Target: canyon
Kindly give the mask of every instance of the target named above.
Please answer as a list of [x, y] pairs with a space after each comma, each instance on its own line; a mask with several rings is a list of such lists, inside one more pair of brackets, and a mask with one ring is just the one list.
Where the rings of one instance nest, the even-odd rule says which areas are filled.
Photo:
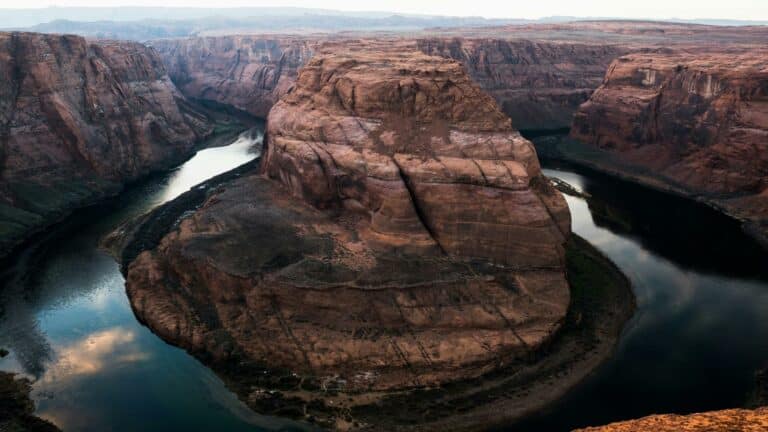
[[[573, 114], [601, 82], [606, 68], [613, 59], [626, 52], [624, 47], [597, 43], [587, 44], [547, 43], [522, 40], [443, 38], [431, 37], [408, 41], [392, 38], [392, 43], [406, 44], [429, 55], [438, 55], [462, 62], [473, 80], [496, 99], [504, 113], [511, 117], [515, 128], [525, 130], [560, 129], [569, 127]], [[184, 94], [192, 98], [209, 100], [233, 106], [263, 118], [275, 102], [295, 81], [298, 69], [310, 59], [318, 41], [342, 38], [337, 36], [265, 35], [233, 35], [152, 41], [152, 45], [162, 56], [171, 77]]]
[[[568, 203], [542, 172], [538, 156], [560, 159], [701, 201], [743, 222], [745, 231], [768, 245], [768, 56], [764, 46], [768, 33], [760, 27], [736, 28], [637, 22], [586, 22], [419, 31], [405, 38], [394, 33], [220, 35], [133, 43], [28, 33], [0, 33], [0, 90], [0, 256], [73, 210], [117, 193], [126, 185], [179, 164], [212, 139], [243, 128], [223, 113], [268, 118], [262, 157], [216, 177], [119, 228], [102, 243], [118, 257], [132, 310], [140, 321], [167, 342], [186, 350], [214, 371], [252, 410], [339, 430], [462, 430], [508, 425], [558, 400], [610, 356], [635, 305], [627, 277], [597, 250], [573, 233]], [[587, 430], [746, 429], [765, 420], [765, 408], [646, 418]], [[28, 400], [22, 398], [20, 420], [35, 422]], [[0, 374], [18, 392], [29, 392], [28, 384]], [[550, 135], [534, 148], [527, 135]]]
[[208, 117], [189, 103], [170, 80], [157, 53], [141, 44], [129, 42], [88, 41], [77, 36], [18, 33], [0, 33], [0, 75], [7, 78], [0, 85], [0, 256], [7, 254], [12, 247], [73, 209], [115, 193], [126, 183], [181, 162], [193, 152], [197, 143], [212, 134], [214, 125]]
[[[727, 213], [745, 222], [745, 230], [768, 245], [768, 60], [768, 52], [759, 49], [707, 51], [702, 49], [694, 51], [666, 51], [632, 54], [620, 57], [611, 64], [604, 82], [575, 115], [570, 136], [581, 142], [567, 144], [574, 148], [564, 151], [595, 166], [713, 204]], [[579, 150], [581, 143], [600, 149], [600, 153], [587, 156], [589, 152]]]
[[[570, 234], [570, 216], [564, 199], [542, 175], [533, 146], [517, 132], [492, 98], [474, 84], [458, 61], [424, 54], [410, 42], [396, 43], [370, 40], [319, 44], [312, 59], [302, 68], [294, 86], [272, 108], [268, 116], [266, 150], [259, 165], [209, 187], [205, 199], [185, 197], [119, 229], [110, 241], [125, 269], [127, 291], [137, 317], [165, 340], [186, 349], [214, 369], [255, 411], [293, 417], [338, 430], [467, 429], [516, 418], [563, 392], [584, 377], [609, 353], [624, 322], [632, 312], [631, 294], [620, 274]], [[575, 253], [604, 270], [616, 314], [592, 328], [574, 331], [569, 308], [571, 297], [566, 271]], [[175, 213], [181, 219], [162, 230], [155, 229], [160, 220], [173, 220]], [[478, 390], [496, 404], [475, 405]], [[560, 380], [547, 379], [554, 370], [562, 371]], [[506, 410], [494, 419], [487, 410]], [[539, 356], [545, 346], [555, 354]]]

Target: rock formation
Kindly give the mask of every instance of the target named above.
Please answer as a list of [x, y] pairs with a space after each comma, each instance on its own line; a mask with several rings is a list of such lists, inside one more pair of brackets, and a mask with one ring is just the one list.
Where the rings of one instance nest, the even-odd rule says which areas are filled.
[[127, 268], [127, 289], [136, 314], [164, 339], [186, 348], [231, 379], [238, 392], [257, 410], [310, 418], [344, 430], [365, 416], [365, 408], [393, 393], [472, 378], [530, 357], [551, 340], [563, 323], [569, 302], [564, 246], [570, 235], [570, 217], [564, 198], [543, 178], [533, 146], [513, 129], [492, 98], [472, 83], [459, 62], [420, 53], [412, 44], [365, 42], [326, 44], [301, 71], [295, 86], [273, 107], [268, 117], [267, 145], [260, 176], [255, 173], [216, 187], [197, 211], [183, 216], [155, 246], [139, 254]]
[[579, 107], [601, 83], [608, 65], [617, 57], [627, 52], [626, 48], [616, 45], [607, 45], [602, 43], [586, 44], [552, 43], [523, 40], [444, 38], [432, 38], [417, 40], [419, 48], [427, 54], [439, 55], [460, 61], [467, 69], [473, 80], [496, 99], [505, 114], [512, 118], [515, 128], [525, 130], [549, 130], [569, 128], [574, 114]]
[[7, 253], [9, 248], [32, 231], [48, 224], [68, 210], [115, 191], [123, 183], [179, 162], [192, 151], [197, 141], [209, 134], [212, 129], [206, 117], [192, 109], [170, 80], [158, 55], [151, 49], [136, 43], [106, 41], [90, 43], [77, 36], [47, 35], [28, 33], [0, 33], [0, 105], [0, 255]]
[[58, 428], [49, 422], [40, 418], [34, 416], [35, 409], [34, 402], [30, 399], [31, 385], [28, 379], [22, 378], [18, 378], [13, 374], [0, 371], [0, 430], [12, 432], [61, 432]]
[[768, 52], [758, 50], [707, 52], [673, 52], [665, 51], [631, 54], [617, 59], [609, 68], [604, 83], [580, 109], [574, 120], [571, 136], [581, 141], [607, 151], [614, 162], [615, 171], [713, 203], [735, 216], [750, 222], [749, 231], [768, 233], [768, 64], [765, 60]]
[[311, 39], [283, 36], [227, 36], [153, 41], [152, 45], [162, 56], [172, 79], [184, 94], [193, 98], [213, 101], [235, 107], [259, 117], [265, 118], [274, 103], [282, 96], [295, 81], [299, 69], [313, 54]]
[[[607, 67], [613, 59], [626, 52], [624, 48], [598, 43], [581, 45], [558, 43], [541, 43], [522, 40], [442, 38], [413, 39], [414, 46], [430, 55], [438, 55], [461, 61], [473, 80], [494, 97], [517, 129], [556, 129], [569, 127], [574, 112], [600, 84]], [[222, 36], [156, 41], [152, 44], [162, 55], [172, 78], [184, 94], [190, 97], [211, 100], [233, 106], [264, 118], [271, 107], [296, 79], [298, 68], [312, 57], [314, 38], [297, 36]]]
[[747, 432], [756, 432], [768, 430], [768, 406], [754, 410], [738, 409], [732, 409], [685, 415], [654, 415], [635, 420], [619, 422], [600, 427], [592, 427], [581, 429], [574, 432], [628, 432], [643, 431], [666, 432], [730, 432], [734, 431]]

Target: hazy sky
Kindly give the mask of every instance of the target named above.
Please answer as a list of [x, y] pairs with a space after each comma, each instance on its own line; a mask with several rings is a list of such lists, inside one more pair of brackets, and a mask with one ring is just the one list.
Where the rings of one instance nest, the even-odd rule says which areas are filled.
[[460, 1], [442, 0], [404, 0], [382, 1], [346, 0], [294, 0], [280, 1], [258, 0], [55, 0], [0, 0], [0, 6], [10, 8], [44, 7], [54, 4], [60, 6], [119, 6], [123, 5], [154, 6], [232, 7], [241, 6], [289, 6], [357, 11], [389, 11], [406, 13], [517, 18], [537, 18], [554, 15], [644, 18], [694, 18], [768, 20], [768, 0], [464, 0]]

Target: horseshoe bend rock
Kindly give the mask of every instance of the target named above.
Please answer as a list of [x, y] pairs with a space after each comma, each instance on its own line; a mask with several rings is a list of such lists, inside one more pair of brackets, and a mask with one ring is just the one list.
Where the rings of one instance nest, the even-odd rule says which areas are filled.
[[[386, 393], [472, 378], [529, 355], [548, 342], [561, 326], [570, 300], [564, 267], [564, 245], [570, 234], [570, 216], [564, 199], [543, 179], [533, 146], [512, 128], [493, 100], [470, 81], [459, 63], [394, 44], [326, 44], [301, 72], [294, 88], [273, 107], [268, 119], [268, 142], [260, 173], [255, 172], [218, 187], [196, 211], [186, 216], [152, 249], [142, 252], [127, 268], [127, 289], [136, 314], [161, 336], [227, 372], [250, 405], [268, 411], [274, 409], [269, 394], [255, 388], [280, 389], [282, 399], [312, 400], [313, 391], [341, 392], [363, 406]], [[283, 371], [280, 379], [265, 371]]]

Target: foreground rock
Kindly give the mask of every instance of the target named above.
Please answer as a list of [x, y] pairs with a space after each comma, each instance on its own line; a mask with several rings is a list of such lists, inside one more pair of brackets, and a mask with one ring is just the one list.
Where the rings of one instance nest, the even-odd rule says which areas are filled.
[[23, 378], [16, 378], [14, 374], [4, 372], [0, 372], [0, 430], [11, 432], [56, 432], [60, 430], [57, 427], [50, 423], [33, 415], [35, 409], [34, 404], [29, 396], [31, 389], [29, 381]]
[[749, 51], [677, 53], [668, 51], [624, 56], [615, 61], [609, 69], [604, 83], [580, 109], [574, 120], [571, 136], [606, 152], [588, 157], [596, 165], [662, 188], [674, 191], [712, 203], [738, 218], [747, 221], [747, 231], [768, 240], [768, 103], [768, 64], [764, 61], [768, 53], [760, 50]]
[[[413, 46], [362, 42], [324, 45], [302, 71], [294, 88], [273, 107], [268, 120], [268, 144], [260, 172], [238, 172], [239, 179], [212, 182], [202, 203], [196, 189], [122, 230], [129, 238], [111, 240], [122, 248], [127, 271], [127, 289], [136, 315], [165, 340], [185, 348], [213, 367], [250, 406], [260, 412], [306, 419], [337, 429], [466, 429], [515, 419], [559, 396], [591, 370], [610, 352], [621, 325], [631, 312], [624, 278], [598, 257], [582, 252], [586, 245], [572, 246], [585, 285], [603, 276], [613, 312], [608, 320], [571, 319], [567, 312], [571, 300], [566, 274], [566, 245], [571, 237], [569, 212], [562, 196], [543, 178], [532, 144], [519, 135], [491, 98], [472, 83], [458, 62], [419, 53]], [[167, 220], [166, 235], [157, 235], [159, 221]], [[583, 263], [592, 263], [603, 270], [593, 274]], [[476, 400], [495, 400], [498, 405], [478, 404]], [[566, 340], [554, 337], [566, 333], [573, 337]], [[541, 356], [547, 346], [551, 356]]]
[[106, 42], [90, 43], [77, 36], [45, 35], [29, 33], [0, 33], [0, 76], [5, 78], [0, 84], [0, 249], [0, 255], [6, 254], [13, 245], [61, 216], [67, 211], [114, 192], [123, 184], [156, 170], [167, 168], [180, 162], [191, 153], [197, 142], [213, 131], [208, 119], [191, 108], [169, 79], [160, 59], [154, 51], [139, 44], [124, 42]]
[[668, 432], [730, 432], [734, 431], [747, 432], [755, 432], [768, 430], [768, 408], [763, 407], [755, 410], [733, 409], [685, 415], [654, 415], [635, 420], [615, 423], [605, 426], [580, 429], [577, 432], [624, 432], [645, 431]]

